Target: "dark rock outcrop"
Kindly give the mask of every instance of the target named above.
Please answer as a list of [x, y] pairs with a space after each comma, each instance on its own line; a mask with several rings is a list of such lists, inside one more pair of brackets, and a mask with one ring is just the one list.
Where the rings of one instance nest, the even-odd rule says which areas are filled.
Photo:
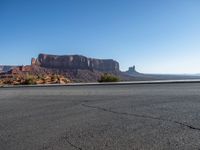
[[33, 58], [31, 62], [32, 65], [35, 65], [47, 68], [54, 68], [62, 70], [71, 69], [76, 69], [89, 70], [93, 70], [105, 72], [118, 72], [119, 70], [119, 64], [118, 62], [111, 59], [100, 59], [88, 58], [84, 56], [78, 55], [61, 55], [63, 56], [44, 54], [39, 54], [38, 58], [36, 59]]

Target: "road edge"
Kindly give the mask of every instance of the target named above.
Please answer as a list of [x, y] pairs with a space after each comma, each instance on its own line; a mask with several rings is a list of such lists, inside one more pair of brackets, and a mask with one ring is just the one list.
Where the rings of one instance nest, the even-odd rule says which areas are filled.
[[61, 86], [59, 87], [66, 86], [89, 86], [106, 85], [104, 86], [109, 85], [126, 85], [143, 84], [161, 84], [182, 83], [200, 83], [200, 80], [155, 80], [151, 81], [131, 81], [125, 82], [127, 81], [123, 82], [108, 82], [100, 83], [96, 82], [88, 83], [76, 83], [60, 84], [46, 84], [30, 85], [4, 85], [0, 86], [0, 88], [19, 88], [36, 87], [54, 87]]

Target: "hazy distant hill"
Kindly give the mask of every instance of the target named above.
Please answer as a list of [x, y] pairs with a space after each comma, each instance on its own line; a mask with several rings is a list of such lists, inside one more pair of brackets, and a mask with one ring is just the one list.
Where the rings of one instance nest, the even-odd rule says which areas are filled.
[[3, 65], [0, 65], [0, 72], [7, 72], [16, 67], [18, 66]]
[[197, 74], [193, 75], [177, 74], [150, 74], [140, 73], [136, 71], [135, 66], [131, 67], [128, 68], [130, 69], [124, 72], [123, 73], [129, 76], [130, 76], [143, 80], [174, 80], [189, 79], [200, 79], [200, 75]]

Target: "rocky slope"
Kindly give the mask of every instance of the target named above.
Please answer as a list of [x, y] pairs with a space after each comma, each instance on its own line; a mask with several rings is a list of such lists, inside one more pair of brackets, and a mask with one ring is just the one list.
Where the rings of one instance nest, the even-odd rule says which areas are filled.
[[31, 84], [66, 84], [70, 82], [71, 82], [65, 75], [61, 74], [55, 74], [57, 73], [53, 71], [48, 69], [37, 66], [32, 66], [28, 65], [26, 66], [22, 66], [16, 67], [13, 69], [5, 73], [0, 73], [0, 85], [6, 85], [4, 84], [12, 85]]

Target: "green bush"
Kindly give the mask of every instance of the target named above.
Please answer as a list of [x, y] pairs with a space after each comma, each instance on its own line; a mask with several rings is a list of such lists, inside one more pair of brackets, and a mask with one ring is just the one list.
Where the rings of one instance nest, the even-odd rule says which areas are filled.
[[36, 83], [36, 79], [32, 76], [27, 76], [22, 84], [29, 85], [37, 84]]
[[105, 73], [104, 73], [98, 81], [99, 82], [119, 82], [120, 81], [118, 77], [111, 74]]

